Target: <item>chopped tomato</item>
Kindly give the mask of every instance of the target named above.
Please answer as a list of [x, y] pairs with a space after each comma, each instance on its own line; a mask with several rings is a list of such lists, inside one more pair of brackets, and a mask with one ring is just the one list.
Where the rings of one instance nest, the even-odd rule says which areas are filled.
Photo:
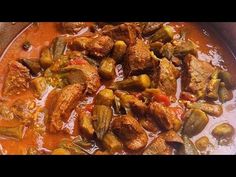
[[93, 104], [89, 104], [85, 106], [85, 110], [89, 112], [92, 112], [94, 105]]
[[161, 103], [165, 105], [165, 106], [169, 106], [171, 103], [171, 102], [168, 96], [167, 96], [163, 94], [157, 94], [153, 96], [153, 100]]
[[69, 65], [78, 65], [87, 64], [88, 63], [85, 59], [81, 58], [76, 58], [72, 60], [71, 59]]

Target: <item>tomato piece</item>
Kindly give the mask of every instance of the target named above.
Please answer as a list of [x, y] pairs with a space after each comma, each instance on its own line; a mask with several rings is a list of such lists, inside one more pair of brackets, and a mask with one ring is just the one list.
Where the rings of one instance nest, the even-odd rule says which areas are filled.
[[89, 112], [92, 112], [94, 105], [93, 104], [89, 104], [85, 106], [85, 110]]
[[163, 94], [158, 94], [153, 96], [153, 100], [161, 103], [165, 105], [165, 106], [169, 106], [171, 103], [170, 98], [167, 96]]
[[69, 65], [81, 65], [89, 63], [85, 60], [86, 59], [81, 58], [76, 58], [72, 60], [70, 60]]

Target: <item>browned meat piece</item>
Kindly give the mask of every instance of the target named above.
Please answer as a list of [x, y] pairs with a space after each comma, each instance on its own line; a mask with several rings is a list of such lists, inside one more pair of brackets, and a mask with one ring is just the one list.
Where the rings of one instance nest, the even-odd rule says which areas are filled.
[[17, 99], [12, 106], [11, 109], [13, 113], [15, 118], [22, 120], [26, 123], [31, 119], [32, 121], [32, 117], [36, 107], [36, 103], [32, 100], [27, 100]]
[[157, 102], [151, 102], [149, 106], [150, 115], [155, 118], [155, 120], [159, 123], [161, 127], [167, 130], [174, 128], [174, 124], [176, 119], [179, 119], [175, 116], [177, 115], [172, 111], [170, 107], [166, 107], [161, 104]]
[[71, 65], [64, 68], [63, 69], [64, 72], [66, 72], [66, 77], [70, 85], [71, 84], [75, 84], [77, 83], [83, 85], [85, 88], [86, 86], [86, 92], [88, 92], [90, 94], [95, 93], [99, 88], [101, 84], [100, 82], [100, 78], [96, 67], [89, 64], [86, 60], [82, 59], [80, 61], [84, 63], [77, 65]]
[[120, 40], [124, 41], [127, 45], [133, 45], [135, 42], [137, 37], [141, 38], [141, 31], [139, 27], [136, 24], [132, 23], [126, 23], [116, 26], [107, 25], [103, 27], [102, 32], [104, 34], [110, 36], [112, 39], [116, 40]]
[[171, 148], [166, 144], [165, 140], [160, 137], [158, 137], [154, 139], [148, 147], [147, 147], [143, 153], [143, 155], [171, 155]]
[[73, 38], [69, 46], [71, 46], [69, 47], [75, 50], [86, 50], [87, 48], [88, 43], [92, 41], [93, 39], [93, 38], [85, 36], [80, 36]]
[[9, 70], [7, 76], [6, 76], [3, 90], [3, 94], [4, 96], [8, 96], [12, 95], [19, 94], [29, 88], [30, 74], [30, 73], [29, 69], [17, 61], [13, 61], [9, 63]]
[[117, 90], [116, 92], [115, 90], [115, 94], [120, 100], [120, 104], [123, 108], [127, 109], [127, 108], [129, 109], [130, 108], [133, 114], [139, 117], [140, 116], [144, 116], [146, 114], [147, 108], [147, 107], [144, 102], [143, 102], [133, 95], [126, 93], [128, 92], [122, 92], [124, 91]]
[[145, 118], [143, 117], [139, 119], [139, 122], [145, 130], [155, 133], [159, 130], [159, 126], [158, 128], [157, 124], [155, 120], [149, 117]]
[[151, 57], [149, 47], [141, 40], [139, 38], [135, 44], [135, 45], [128, 47], [125, 58], [124, 69], [124, 73], [126, 76], [143, 73], [148, 70], [152, 68], [152, 59]]
[[175, 97], [177, 86], [177, 79], [180, 75], [180, 73], [178, 69], [168, 60], [165, 58], [163, 58], [160, 62], [158, 70], [156, 71], [155, 72], [153, 76], [153, 80], [156, 85], [156, 87], [160, 88], [163, 91], [169, 96], [173, 96]]
[[147, 145], [148, 138], [147, 135], [144, 130], [141, 126], [136, 119], [128, 115], [126, 115], [114, 119], [112, 123], [112, 129], [115, 134], [121, 139], [126, 147], [131, 150], [139, 150], [143, 148]]
[[78, 33], [81, 29], [86, 27], [87, 26], [85, 22], [63, 22], [61, 23], [62, 29], [63, 31], [70, 34], [74, 34]]
[[99, 36], [95, 38], [89, 42], [88, 41], [87, 48], [87, 49], [89, 53], [91, 56], [100, 58], [104, 57], [109, 54], [109, 53], [112, 49], [114, 44], [113, 40], [108, 36]]
[[182, 144], [184, 143], [182, 137], [179, 135], [173, 130], [170, 130], [166, 132], [160, 134], [160, 137], [164, 139], [167, 143], [175, 143]]
[[56, 132], [62, 129], [63, 127], [64, 121], [66, 121], [70, 115], [71, 111], [75, 108], [77, 102], [81, 99], [84, 89], [80, 84], [72, 84], [74, 85], [69, 85], [64, 88], [61, 92], [57, 99], [55, 106], [52, 113], [50, 117], [51, 118], [50, 127], [50, 131], [52, 132]]
[[146, 36], [146, 35], [150, 35], [154, 33], [156, 31], [162, 27], [163, 23], [164, 22], [146, 22], [143, 27], [142, 32], [142, 34]]
[[204, 94], [205, 91], [211, 75], [214, 71], [215, 70], [213, 66], [207, 62], [199, 60], [195, 56], [188, 54], [184, 59], [186, 69], [186, 73], [183, 78], [182, 81], [185, 90], [188, 91], [192, 92], [192, 93], [200, 95]]

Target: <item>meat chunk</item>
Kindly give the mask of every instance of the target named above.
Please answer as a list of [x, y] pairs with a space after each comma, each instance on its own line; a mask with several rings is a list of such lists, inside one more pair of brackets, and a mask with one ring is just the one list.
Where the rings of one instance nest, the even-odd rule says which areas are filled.
[[132, 23], [126, 23], [119, 25], [115, 26], [107, 25], [103, 27], [102, 32], [104, 34], [109, 36], [113, 39], [116, 40], [120, 40], [124, 41], [127, 45], [132, 45], [136, 42], [136, 38], [141, 36], [141, 30], [136, 24]]
[[158, 137], [154, 139], [148, 147], [147, 147], [143, 153], [143, 155], [170, 155], [171, 153], [171, 149], [166, 143], [164, 139], [160, 137]]
[[91, 56], [100, 58], [104, 57], [109, 54], [109, 53], [112, 49], [114, 44], [113, 40], [108, 36], [98, 36], [96, 37], [87, 44], [87, 49], [89, 53]]
[[64, 124], [63, 120], [66, 121], [70, 115], [71, 111], [75, 108], [77, 102], [81, 99], [83, 92], [84, 88], [79, 84], [74, 84], [72, 85], [66, 86], [61, 92], [57, 99], [55, 106], [51, 115], [50, 130], [52, 132], [56, 132], [62, 129]]
[[[101, 84], [100, 82], [100, 78], [96, 67], [89, 64], [86, 60], [82, 59], [77, 59], [77, 61], [74, 61], [75, 63], [74, 65], [70, 65], [62, 69], [66, 73], [65, 76], [69, 83], [70, 84], [75, 84], [77, 83], [83, 85], [85, 88], [86, 86], [86, 91], [90, 94], [91, 94], [97, 91]], [[82, 63], [78, 65], [76, 63], [78, 60], [78, 62]]]
[[30, 74], [30, 73], [29, 69], [17, 61], [13, 61], [9, 63], [9, 70], [5, 80], [3, 91], [3, 95], [5, 96], [9, 96], [12, 95], [19, 94], [29, 88]]
[[61, 23], [62, 31], [63, 31], [70, 34], [75, 34], [79, 32], [81, 29], [86, 27], [86, 23], [84, 22], [63, 22]]
[[185, 91], [189, 91], [195, 94], [201, 94], [205, 92], [205, 91], [211, 75], [214, 71], [215, 70], [213, 66], [207, 62], [199, 60], [195, 56], [188, 54], [184, 59], [184, 61], [186, 69], [186, 74], [184, 74], [183, 81], [182, 79]]
[[124, 69], [124, 73], [126, 76], [143, 73], [148, 70], [152, 68], [152, 61], [149, 48], [142, 40], [138, 39], [134, 46], [130, 46], [127, 50], [127, 52], [125, 58]]
[[147, 135], [144, 130], [141, 126], [136, 119], [128, 115], [126, 115], [114, 119], [112, 123], [112, 129], [115, 134], [121, 139], [126, 147], [131, 150], [139, 150], [143, 148], [147, 145], [148, 138]]
[[153, 34], [153, 33], [161, 28], [163, 24], [163, 22], [146, 22], [143, 26], [142, 30], [142, 34], [146, 36], [149, 35]]
[[175, 113], [173, 111], [171, 107], [166, 107], [161, 104], [157, 102], [151, 102], [149, 106], [149, 112], [151, 116], [155, 118], [155, 120], [159, 123], [161, 127], [167, 130], [173, 129], [175, 125], [175, 121], [178, 120]]
[[143, 102], [133, 95], [126, 93], [128, 92], [122, 92], [124, 91], [117, 90], [116, 92], [115, 90], [115, 94], [120, 100], [120, 104], [123, 108], [127, 109], [127, 108], [129, 109], [130, 108], [132, 112], [135, 116], [141, 117], [144, 116], [147, 110], [147, 107], [144, 102]]
[[14, 115], [14, 117], [20, 120], [22, 120], [26, 123], [31, 120], [32, 120], [32, 117], [36, 107], [36, 103], [32, 100], [27, 100], [17, 99], [12, 106], [11, 109]]
[[168, 60], [165, 58], [164, 58], [160, 61], [159, 68], [157, 71], [156, 70], [153, 76], [153, 80], [156, 85], [156, 87], [160, 88], [163, 91], [169, 96], [175, 96], [177, 87], [177, 79], [180, 75], [180, 73], [178, 69]]

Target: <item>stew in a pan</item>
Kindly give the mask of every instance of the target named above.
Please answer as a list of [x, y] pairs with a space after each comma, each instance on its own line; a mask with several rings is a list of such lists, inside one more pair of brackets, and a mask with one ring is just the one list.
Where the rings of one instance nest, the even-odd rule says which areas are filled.
[[17, 36], [8, 47], [1, 58], [0, 69], [0, 154], [23, 154], [84, 155], [89, 154], [100, 155], [123, 154], [162, 155], [179, 154], [236, 154], [236, 138], [235, 140], [236, 115], [235, 83], [236, 79], [236, 62], [230, 51], [214, 32], [198, 23], [172, 22], [78, 22], [42, 23], [32, 23]]

